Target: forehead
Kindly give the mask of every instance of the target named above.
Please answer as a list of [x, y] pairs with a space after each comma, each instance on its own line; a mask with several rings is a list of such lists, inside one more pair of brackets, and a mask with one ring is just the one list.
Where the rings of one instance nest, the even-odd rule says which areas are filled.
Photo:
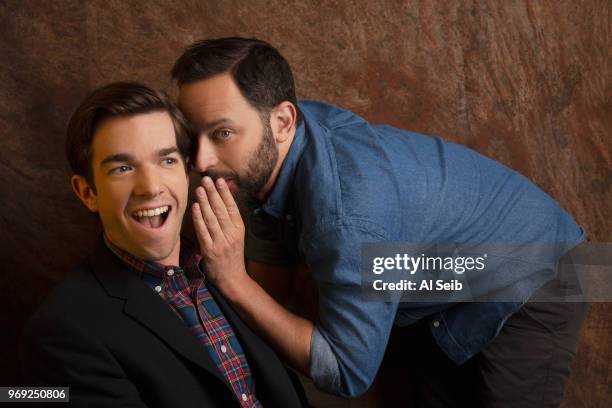
[[94, 163], [98, 163], [108, 155], [117, 154], [129, 154], [136, 157], [155, 153], [161, 148], [176, 147], [176, 138], [173, 123], [167, 112], [152, 112], [150, 113], [115, 117], [107, 119], [100, 124], [94, 133], [92, 146]]
[[257, 114], [257, 112], [243, 96], [229, 73], [223, 73], [204, 80], [182, 85], [179, 91], [179, 105], [181, 109], [189, 119], [197, 125], [204, 125], [208, 122], [213, 121], [221, 117], [226, 117], [230, 119], [239, 119], [248, 113], [253, 114]]

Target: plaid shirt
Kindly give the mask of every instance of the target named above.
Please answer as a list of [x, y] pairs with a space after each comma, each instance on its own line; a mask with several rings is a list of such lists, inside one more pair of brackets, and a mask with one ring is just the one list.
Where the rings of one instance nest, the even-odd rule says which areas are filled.
[[162, 265], [155, 262], [141, 261], [112, 243], [104, 233], [104, 240], [109, 249], [133, 270], [143, 281], [160, 295], [183, 321], [200, 342], [232, 389], [240, 405], [245, 408], [262, 407], [255, 394], [255, 387], [246, 357], [231, 327], [207, 289], [204, 277], [198, 266], [201, 258], [190, 244], [184, 240], [180, 253], [179, 263], [184, 267]]

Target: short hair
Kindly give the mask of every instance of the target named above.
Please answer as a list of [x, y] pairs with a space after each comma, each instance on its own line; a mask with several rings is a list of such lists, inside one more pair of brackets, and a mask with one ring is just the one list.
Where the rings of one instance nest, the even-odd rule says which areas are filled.
[[302, 120], [302, 115], [297, 104], [294, 80], [290, 65], [277, 49], [266, 42], [253, 38], [227, 37], [225, 38], [203, 40], [190, 45], [176, 61], [171, 71], [171, 76], [177, 83], [179, 87], [196, 81], [203, 80], [222, 73], [229, 73], [237, 85], [244, 98], [265, 117], [269, 117], [270, 110], [284, 101], [289, 101], [296, 107], [297, 113], [296, 125], [300, 124]]
[[68, 161], [74, 174], [84, 176], [92, 188], [96, 192], [93, 178], [92, 153], [93, 138], [97, 129], [101, 123], [107, 119], [117, 117], [125, 117], [159, 111], [168, 113], [173, 122], [178, 150], [184, 158], [187, 172], [194, 154], [193, 147], [195, 141], [187, 121], [179, 109], [164, 93], [157, 91], [137, 82], [115, 82], [97, 89], [90, 93], [74, 112], [68, 124], [65, 149]]

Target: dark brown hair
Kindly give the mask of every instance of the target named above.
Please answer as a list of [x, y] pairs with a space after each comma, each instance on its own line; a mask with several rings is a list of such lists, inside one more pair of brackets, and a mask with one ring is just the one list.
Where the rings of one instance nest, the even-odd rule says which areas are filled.
[[179, 86], [208, 78], [220, 74], [229, 72], [245, 99], [266, 118], [271, 109], [284, 101], [290, 101], [297, 109], [297, 125], [301, 124], [302, 116], [298, 108], [293, 75], [289, 64], [276, 48], [261, 40], [236, 37], [202, 40], [189, 46], [174, 64], [171, 73], [173, 79], [177, 82]]
[[92, 147], [93, 137], [100, 123], [109, 118], [161, 111], [167, 112], [171, 118], [174, 126], [177, 146], [189, 169], [191, 159], [195, 149], [192, 148], [195, 141], [190, 131], [188, 123], [176, 105], [163, 93], [136, 82], [115, 82], [97, 89], [88, 95], [76, 110], [69, 121], [65, 148], [67, 157], [74, 174], [84, 176], [95, 193], [95, 186], [93, 178], [92, 157]]

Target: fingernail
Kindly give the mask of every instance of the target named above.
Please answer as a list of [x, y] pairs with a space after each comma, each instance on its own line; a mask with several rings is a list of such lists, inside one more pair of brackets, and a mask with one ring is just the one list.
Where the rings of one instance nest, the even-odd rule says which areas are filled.
[[210, 177], [206, 176], [205, 178], [204, 176], [204, 184], [207, 186], [211, 186], [212, 184], [212, 179]]
[[197, 187], [196, 190], [196, 194], [201, 197], [205, 196], [204, 195], [204, 189], [201, 187]]
[[223, 178], [219, 178], [218, 180], [217, 178], [217, 187], [224, 188], [226, 184]]

